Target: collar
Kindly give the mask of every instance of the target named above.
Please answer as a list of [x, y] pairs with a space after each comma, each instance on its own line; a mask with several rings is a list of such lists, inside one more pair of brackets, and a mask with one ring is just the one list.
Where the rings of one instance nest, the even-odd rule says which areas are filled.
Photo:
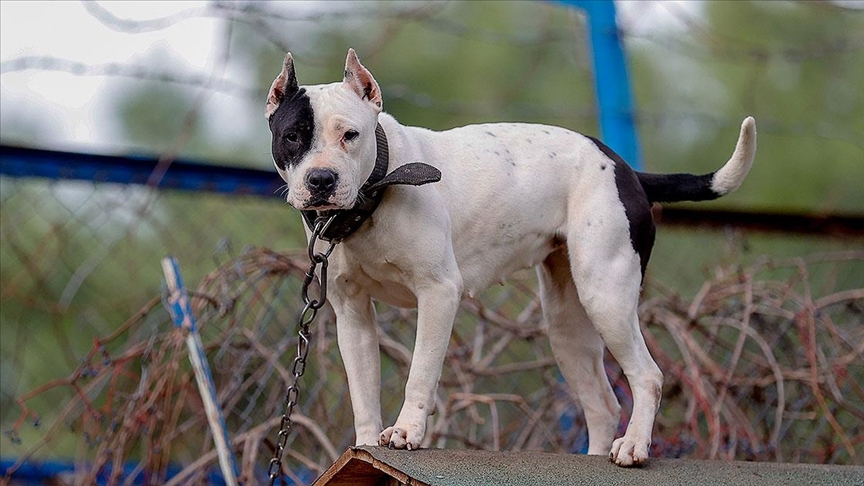
[[357, 199], [351, 209], [319, 211], [313, 210], [303, 210], [301, 213], [308, 228], [313, 231], [316, 220], [321, 217], [327, 218], [334, 217], [323, 231], [321, 238], [326, 241], [340, 241], [350, 236], [359, 229], [366, 220], [371, 216], [383, 198], [384, 192], [387, 186], [398, 184], [417, 186], [439, 181], [442, 175], [438, 169], [427, 164], [418, 162], [406, 164], [395, 169], [387, 175], [387, 170], [389, 166], [389, 148], [386, 135], [379, 122], [376, 127], [376, 159], [374, 168], [368, 179], [360, 189]]

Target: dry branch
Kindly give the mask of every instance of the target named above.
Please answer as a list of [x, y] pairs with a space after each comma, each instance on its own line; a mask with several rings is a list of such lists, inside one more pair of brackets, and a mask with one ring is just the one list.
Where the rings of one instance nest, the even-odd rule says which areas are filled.
[[[811, 267], [862, 264], [864, 255], [849, 253], [778, 262], [765, 261], [745, 269], [729, 268], [705, 283], [691, 303], [649, 282], [640, 311], [646, 341], [665, 374], [664, 394], [652, 452], [659, 456], [862, 464], [864, 436], [864, 358], [864, 288], [840, 289], [812, 296]], [[159, 311], [158, 296], [110, 335], [96, 340], [75, 371], [19, 397], [22, 413], [12, 432], [13, 436], [34, 413], [56, 417], [42, 439], [32, 445], [22, 461], [52, 454], [66, 425], [71, 425], [89, 468], [76, 472], [77, 484], [101, 478], [118, 485], [123, 466], [132, 463], [145, 483], [165, 483], [169, 463], [184, 465], [170, 481], [177, 483], [203, 477], [212, 470], [215, 456], [209, 445], [201, 402], [195, 390], [182, 336], [163, 315], [164, 324], [156, 334], [141, 332], [147, 317]], [[559, 376], [544, 337], [532, 280], [519, 280], [491, 295], [465, 301], [457, 320], [425, 446], [567, 452], [583, 450], [587, 443], [582, 413]], [[306, 264], [300, 256], [253, 248], [207, 275], [192, 296], [237, 456], [245, 478], [261, 475], [272, 452], [277, 414], [292, 374], [287, 369], [296, 341], [291, 325], [299, 309], [299, 290]], [[352, 420], [345, 378], [336, 347], [332, 312], [315, 323], [315, 362], [301, 382], [300, 408], [290, 440], [285, 473], [302, 481], [323, 470], [352, 439]], [[384, 420], [392, 420], [399, 408], [413, 340], [413, 312], [380, 307]], [[619, 369], [610, 359], [607, 368], [624, 407], [623, 426], [632, 401]], [[28, 402], [56, 390], [67, 390], [67, 398], [53, 410], [33, 410]]]

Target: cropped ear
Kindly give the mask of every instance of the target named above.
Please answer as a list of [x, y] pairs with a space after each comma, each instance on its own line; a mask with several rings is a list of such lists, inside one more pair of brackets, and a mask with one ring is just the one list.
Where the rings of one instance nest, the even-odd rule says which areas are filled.
[[299, 89], [295, 74], [293, 59], [290, 52], [286, 54], [283, 64], [282, 70], [273, 82], [270, 88], [265, 109], [265, 116], [268, 120], [285, 98], [287, 94], [290, 94]]
[[368, 100], [380, 113], [383, 101], [379, 86], [369, 71], [361, 64], [354, 50], [349, 47], [344, 74], [343, 83], [354, 91], [362, 100]]

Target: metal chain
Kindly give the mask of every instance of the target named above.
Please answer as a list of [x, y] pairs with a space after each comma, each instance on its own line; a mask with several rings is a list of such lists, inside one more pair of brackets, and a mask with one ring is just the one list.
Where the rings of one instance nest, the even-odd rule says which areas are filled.
[[[270, 461], [268, 473], [270, 486], [274, 485], [276, 478], [281, 475], [282, 463], [282, 457], [292, 425], [291, 417], [293, 410], [299, 399], [299, 378], [304, 375], [310, 340], [310, 331], [309, 327], [317, 315], [317, 311], [326, 304], [328, 259], [337, 243], [337, 240], [328, 240], [329, 246], [325, 252], [315, 252], [315, 245], [317, 241], [326, 241], [322, 236], [335, 217], [330, 218], [320, 217], [316, 220], [314, 228], [308, 244], [308, 253], [311, 264], [309, 269], [306, 273], [301, 292], [304, 306], [298, 317], [298, 337], [297, 352], [292, 365], [293, 384], [287, 389], [276, 445], [273, 457]], [[316, 278], [316, 271], [320, 265], [318, 298], [311, 299], [309, 295], [309, 287]]]

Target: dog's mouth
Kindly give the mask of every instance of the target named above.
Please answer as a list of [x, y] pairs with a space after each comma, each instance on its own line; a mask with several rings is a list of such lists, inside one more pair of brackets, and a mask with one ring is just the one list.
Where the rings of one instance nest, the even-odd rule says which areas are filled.
[[340, 207], [326, 199], [317, 198], [315, 199], [311, 199], [306, 201], [302, 209], [307, 210], [314, 210], [319, 211], [326, 210], [341, 209]]
[[301, 210], [313, 210], [317, 211], [336, 210], [343, 210], [350, 209], [355, 204], [346, 202], [350, 199], [346, 198], [342, 192], [337, 191], [329, 194], [317, 194], [313, 193], [302, 203], [302, 207], [297, 208]]

